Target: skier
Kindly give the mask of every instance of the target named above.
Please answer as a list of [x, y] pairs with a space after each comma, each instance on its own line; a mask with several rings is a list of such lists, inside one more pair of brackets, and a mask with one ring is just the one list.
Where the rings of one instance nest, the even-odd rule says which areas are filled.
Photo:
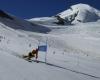
[[32, 55], [35, 55], [32, 57], [35, 57], [37, 61], [38, 55], [38, 51], [39, 49], [37, 47], [35, 51], [33, 48]]
[[25, 55], [22, 57], [28, 60], [31, 60], [31, 58], [35, 57], [36, 61], [38, 57], [38, 51], [39, 49], [37, 47], [35, 51], [33, 48], [32, 52], [29, 52], [27, 56]]

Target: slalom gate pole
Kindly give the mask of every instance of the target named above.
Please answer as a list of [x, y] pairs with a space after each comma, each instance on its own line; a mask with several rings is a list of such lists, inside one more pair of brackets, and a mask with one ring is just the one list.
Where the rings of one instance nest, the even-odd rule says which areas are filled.
[[[45, 64], [47, 61], [47, 50], [46, 48], [45, 59]], [[46, 40], [46, 47], [47, 45], [48, 37]]]

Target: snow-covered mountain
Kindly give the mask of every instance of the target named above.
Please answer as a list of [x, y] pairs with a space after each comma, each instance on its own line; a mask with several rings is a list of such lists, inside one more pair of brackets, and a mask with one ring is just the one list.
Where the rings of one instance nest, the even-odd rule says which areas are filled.
[[48, 17], [38, 18], [34, 18], [27, 20], [34, 23], [34, 21], [41, 24], [48, 24], [52, 25], [53, 23], [53, 25], [58, 22], [58, 23], [61, 22], [61, 24], [65, 23], [66, 24], [70, 24], [74, 23], [75, 24], [79, 22], [85, 23], [88, 22], [94, 22], [100, 19], [100, 11], [87, 4], [85, 4], [79, 3], [81, 4], [77, 4], [70, 7], [70, 9], [68, 9], [62, 12], [57, 14], [54, 18], [54, 16], [52, 17]]
[[36, 18], [28, 19], [26, 20], [32, 23], [42, 24], [46, 25], [44, 24], [51, 25], [55, 25], [54, 21], [55, 22], [59, 22], [58, 21], [55, 17], [39, 17], [41, 18]]
[[78, 11], [79, 12], [75, 19], [75, 21], [84, 22], [93, 22], [98, 20], [99, 18], [100, 20], [100, 11], [94, 8], [89, 5], [80, 3], [81, 4], [77, 4], [70, 7], [71, 8], [63, 12], [59, 13], [59, 17], [60, 16], [65, 19], [67, 17], [74, 14]]
[[[12, 27], [10, 28], [16, 29], [28, 31], [40, 32], [44, 32], [45, 33], [50, 31], [50, 29], [46, 27], [37, 25], [29, 22], [25, 20], [18, 18], [12, 15], [1, 10], [0, 13], [0, 22], [7, 26]], [[41, 30], [41, 28], [42, 28], [42, 29]]]
[[[77, 25], [76, 22], [80, 12], [75, 9], [74, 13], [71, 10], [72, 15], [76, 16], [73, 20], [72, 22], [76, 25], [58, 25], [59, 19], [58, 21], [57, 16], [55, 17], [51, 17], [35, 18], [28, 21], [16, 17], [3, 11], [0, 11], [0, 80], [100, 80], [100, 21], [94, 20], [95, 22], [82, 23], [78, 24]], [[27, 55], [32, 49], [36, 49], [39, 45], [46, 44], [46, 40], [47, 42], [47, 54], [44, 52], [39, 51], [39, 55], [38, 60], [42, 61], [42, 63], [36, 63], [34, 62], [30, 63], [18, 57], [19, 56], [23, 55]], [[70, 22], [69, 16], [71, 16], [67, 14], [65, 15], [56, 14], [66, 19]], [[96, 15], [100, 16], [98, 11], [94, 9], [94, 11], [99, 14]], [[83, 6], [86, 4], [77, 4]], [[61, 13], [63, 14], [67, 12], [66, 11]], [[45, 61], [45, 56], [46, 58], [46, 64]], [[70, 10], [67, 11], [70, 12]], [[87, 8], [86, 6], [85, 9]]]

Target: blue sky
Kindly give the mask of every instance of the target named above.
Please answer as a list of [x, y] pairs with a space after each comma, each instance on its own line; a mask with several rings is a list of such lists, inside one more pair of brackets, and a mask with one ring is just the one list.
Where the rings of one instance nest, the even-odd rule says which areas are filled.
[[23, 19], [27, 18], [40, 17], [47, 16], [51, 16], [56, 14], [60, 12], [65, 10], [71, 6], [71, 5], [79, 3], [83, 3], [88, 4], [100, 10], [100, 0], [0, 0], [0, 9], [5, 10], [3, 11], [9, 12], [9, 13], [14, 15], [18, 17], [25, 18]]

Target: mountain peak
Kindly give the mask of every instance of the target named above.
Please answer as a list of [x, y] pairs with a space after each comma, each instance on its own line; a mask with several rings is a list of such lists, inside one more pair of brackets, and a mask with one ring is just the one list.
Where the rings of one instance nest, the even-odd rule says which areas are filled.
[[85, 9], [90, 10], [94, 8], [92, 7], [91, 6], [87, 4], [79, 3], [80, 4], [72, 5], [71, 8], [74, 9], [79, 9], [77, 10]]
[[78, 10], [79, 12], [75, 20], [76, 23], [76, 21], [81, 22], [87, 22], [98, 21], [96, 20], [100, 19], [100, 11], [94, 8], [87, 4], [79, 3], [80, 4], [73, 5], [69, 8], [71, 9], [68, 9], [60, 13], [59, 12], [60, 17], [65, 18], [71, 15], [75, 15], [73, 14], [77, 13]]

